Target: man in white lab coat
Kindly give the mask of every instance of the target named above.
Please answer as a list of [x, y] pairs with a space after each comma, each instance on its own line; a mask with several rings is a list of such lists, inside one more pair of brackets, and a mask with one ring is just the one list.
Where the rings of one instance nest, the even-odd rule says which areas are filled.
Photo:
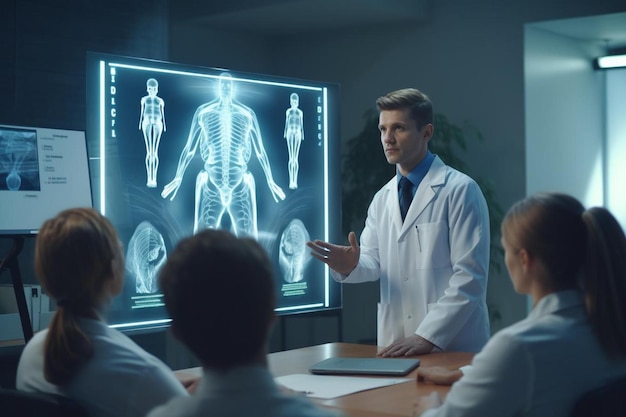
[[[441, 350], [479, 352], [490, 336], [486, 297], [490, 241], [488, 209], [483, 194], [475, 181], [466, 175], [444, 164], [442, 160], [427, 149], [434, 131], [432, 104], [426, 95], [415, 89], [402, 89], [378, 98], [379, 124], [382, 145], [388, 162], [397, 165], [397, 175], [378, 191], [371, 202], [359, 247], [354, 231], [348, 235], [349, 247], [316, 240], [307, 243], [313, 256], [329, 265], [334, 279], [348, 284], [380, 279], [380, 302], [378, 306], [378, 345], [385, 347], [378, 352], [380, 356], [410, 356]], [[402, 199], [407, 200], [408, 212], [401, 214]], [[403, 198], [400, 183], [409, 184]]]

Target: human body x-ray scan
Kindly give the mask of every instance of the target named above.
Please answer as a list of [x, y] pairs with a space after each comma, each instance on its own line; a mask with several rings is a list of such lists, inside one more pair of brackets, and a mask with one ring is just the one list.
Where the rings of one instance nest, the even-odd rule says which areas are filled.
[[[110, 319], [114, 323], [132, 318], [146, 320], [164, 317], [156, 276], [167, 255], [180, 239], [207, 228], [227, 229], [237, 235], [255, 239], [266, 249], [275, 265], [278, 314], [336, 308], [341, 304], [340, 286], [331, 279], [325, 265], [309, 261], [304, 243], [310, 238], [330, 239], [340, 234], [340, 159], [338, 109], [338, 86], [333, 84], [236, 72], [231, 70], [196, 67], [91, 53], [88, 65], [90, 76], [88, 136], [94, 206], [106, 215], [117, 228], [127, 252], [126, 285], [117, 310]], [[207, 294], [207, 300], [219, 294]]]
[[289, 188], [293, 189], [297, 189], [297, 182], [299, 166], [299, 161], [298, 161], [301, 143], [304, 139], [303, 118], [303, 112], [298, 108], [299, 100], [299, 95], [293, 92], [290, 96], [290, 107], [286, 112], [285, 130], [284, 135], [287, 143], [289, 158], [288, 164], [289, 176]]
[[146, 149], [146, 155], [145, 162], [147, 174], [147, 182], [146, 186], [153, 188], [157, 186], [157, 174], [159, 163], [159, 157], [158, 152], [161, 136], [166, 130], [164, 108], [165, 104], [163, 99], [157, 96], [158, 90], [158, 80], [151, 78], [146, 81], [148, 95], [141, 98], [141, 111], [139, 123], [139, 128], [143, 133]]
[[203, 228], [220, 228], [222, 218], [226, 214], [230, 216], [232, 232], [237, 235], [247, 235], [257, 239], [258, 235], [255, 179], [248, 169], [248, 164], [253, 151], [258, 159], [265, 175], [265, 179], [275, 201], [284, 200], [286, 195], [273, 179], [271, 168], [263, 143], [259, 124], [255, 112], [235, 99], [232, 77], [227, 72], [219, 76], [218, 97], [212, 101], [198, 107], [193, 117], [189, 134], [178, 165], [175, 177], [162, 191], [163, 198], [170, 196], [173, 201], [180, 186], [186, 169], [198, 148], [205, 167], [197, 174], [195, 188], [194, 233]]

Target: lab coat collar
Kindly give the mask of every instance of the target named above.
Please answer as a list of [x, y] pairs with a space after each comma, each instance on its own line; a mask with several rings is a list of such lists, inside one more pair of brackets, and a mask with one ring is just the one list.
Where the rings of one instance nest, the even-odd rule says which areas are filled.
[[398, 209], [394, 221], [396, 225], [400, 230], [399, 239], [410, 230], [412, 230], [415, 221], [437, 194], [446, 181], [446, 166], [440, 158], [435, 155], [435, 159], [426, 175], [419, 185], [412, 202], [407, 213], [404, 223], [403, 223]]
[[584, 303], [583, 296], [580, 291], [572, 289], [573, 290], [565, 290], [549, 294], [543, 297], [534, 307], [527, 317], [530, 319], [534, 319], [560, 311], [572, 308], [582, 307]]

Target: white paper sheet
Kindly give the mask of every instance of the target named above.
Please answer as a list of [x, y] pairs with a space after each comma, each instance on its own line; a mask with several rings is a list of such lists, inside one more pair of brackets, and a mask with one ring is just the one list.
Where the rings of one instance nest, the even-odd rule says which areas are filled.
[[339, 376], [316, 375], [304, 374], [293, 374], [274, 378], [277, 383], [295, 392], [301, 393], [311, 398], [330, 399], [358, 392], [391, 385], [413, 381], [413, 378], [373, 378], [361, 377]]

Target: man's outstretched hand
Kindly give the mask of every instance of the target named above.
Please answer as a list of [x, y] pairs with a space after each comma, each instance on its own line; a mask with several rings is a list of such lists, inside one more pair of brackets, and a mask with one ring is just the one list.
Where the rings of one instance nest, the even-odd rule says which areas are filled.
[[349, 246], [338, 245], [319, 240], [310, 241], [306, 244], [311, 250], [311, 255], [316, 258], [325, 263], [332, 269], [340, 274], [347, 275], [357, 266], [360, 255], [360, 248], [357, 242], [356, 233], [350, 232], [348, 236]]

